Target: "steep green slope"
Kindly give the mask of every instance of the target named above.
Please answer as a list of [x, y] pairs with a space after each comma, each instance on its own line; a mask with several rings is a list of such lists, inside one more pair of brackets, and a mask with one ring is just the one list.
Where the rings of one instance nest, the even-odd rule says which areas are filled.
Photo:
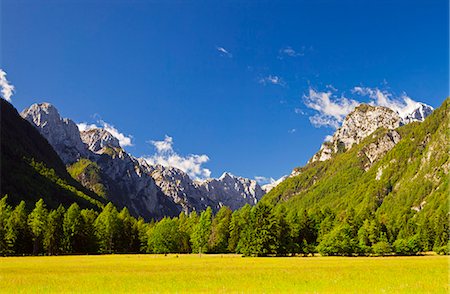
[[[322, 162], [315, 162], [299, 169], [300, 174], [286, 180], [264, 196], [261, 202], [284, 206], [288, 209], [306, 210], [311, 214], [318, 214], [328, 209], [338, 216], [354, 210], [356, 223], [361, 223], [366, 219], [376, 219], [385, 226], [390, 240], [400, 237], [410, 236], [416, 233], [425, 234], [422, 230], [434, 226], [431, 234], [437, 235], [436, 230], [444, 230], [448, 221], [449, 171], [450, 167], [449, 156], [449, 111], [450, 97], [422, 123], [412, 123], [401, 127], [396, 130], [401, 136], [400, 142], [366, 170], [370, 161], [364, 154], [371, 143], [376, 143], [390, 131], [380, 129], [357, 145], [346, 152], [338, 154], [329, 160]], [[429, 236], [431, 245], [436, 236]], [[442, 222], [442, 227], [435, 228], [438, 222]]]
[[81, 206], [98, 209], [103, 206], [104, 200], [94, 193], [88, 190], [70, 176], [61, 160], [46, 139], [41, 136], [38, 131], [20, 116], [12, 105], [1, 98], [1, 116], [0, 120], [1, 140], [1, 155], [0, 159], [1, 171], [0, 195], [8, 194], [8, 201], [15, 205], [24, 199], [30, 208], [38, 199], [43, 198], [50, 208], [55, 208], [60, 204], [67, 206], [75, 202]]
[[73, 178], [77, 180], [85, 187], [93, 191], [98, 195], [106, 199], [106, 188], [102, 181], [102, 177], [100, 168], [97, 163], [90, 161], [92, 160], [82, 158], [78, 161], [67, 167], [68, 171]]

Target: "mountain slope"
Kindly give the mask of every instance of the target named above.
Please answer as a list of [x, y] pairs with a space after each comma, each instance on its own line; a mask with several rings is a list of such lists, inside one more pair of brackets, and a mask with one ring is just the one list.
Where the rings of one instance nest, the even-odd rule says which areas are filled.
[[1, 98], [1, 122], [0, 126], [1, 132], [1, 196], [8, 194], [8, 201], [15, 205], [24, 199], [29, 207], [42, 197], [50, 208], [55, 208], [60, 204], [69, 205], [76, 201], [81, 207], [99, 208], [103, 205], [104, 200], [92, 192], [86, 189], [71, 177], [67, 172], [64, 164], [48, 142], [34, 127], [20, 116], [12, 105]]
[[302, 168], [297, 169], [297, 175], [288, 178], [263, 197], [262, 202], [285, 206], [288, 209], [307, 210], [311, 213], [318, 213], [328, 208], [338, 214], [354, 209], [358, 221], [375, 217], [386, 226], [390, 237], [405, 234], [408, 230], [413, 231], [417, 223], [447, 215], [448, 211], [449, 175], [450, 166], [449, 157], [449, 110], [450, 98], [421, 123], [415, 122], [390, 130], [383, 128], [379, 129], [348, 150], [335, 154], [329, 160], [312, 162]]
[[[200, 183], [194, 181], [184, 172], [176, 168], [157, 165], [150, 165], [144, 158], [136, 158], [125, 151], [114, 136], [106, 130], [101, 128], [93, 128], [80, 132], [72, 120], [65, 118], [61, 118], [59, 113], [55, 107], [48, 103], [33, 104], [20, 114], [33, 125], [47, 139], [66, 164], [72, 176], [88, 188], [112, 202], [120, 208], [126, 206], [134, 216], [142, 216], [147, 219], [178, 215], [182, 211], [201, 211], [210, 206], [216, 211], [223, 205], [237, 209], [247, 203], [253, 205], [261, 198], [264, 193], [255, 181], [236, 177], [231, 181], [225, 181], [213, 179]], [[215, 191], [209, 189], [209, 182], [214, 183]]]
[[246, 204], [255, 205], [265, 193], [255, 180], [252, 180], [235, 176], [229, 173], [223, 173], [222, 176], [217, 179], [208, 179], [201, 183], [200, 186], [202, 190], [209, 198], [220, 206], [227, 206], [234, 210], [244, 206]]

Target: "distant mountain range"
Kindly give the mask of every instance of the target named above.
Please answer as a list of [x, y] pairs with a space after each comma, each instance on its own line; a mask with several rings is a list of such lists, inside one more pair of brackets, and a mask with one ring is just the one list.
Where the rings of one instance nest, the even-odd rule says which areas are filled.
[[80, 132], [73, 120], [61, 117], [57, 109], [49, 103], [42, 103], [32, 105], [21, 113], [22, 117], [33, 125], [48, 141], [66, 165], [74, 178], [78, 180], [86, 187], [104, 196], [108, 201], [112, 201], [118, 207], [126, 206], [135, 216], [152, 217], [157, 218], [176, 215], [181, 212], [202, 211], [209, 206], [216, 210], [222, 206], [227, 206], [233, 209], [239, 208], [246, 204], [254, 205], [265, 194], [256, 181], [234, 176], [230, 173], [226, 173], [218, 179], [208, 179], [202, 182], [193, 180], [184, 172], [176, 168], [150, 164], [143, 158], [137, 158], [128, 153], [120, 146], [119, 141], [105, 129], [97, 128]]
[[[84, 206], [99, 207], [110, 200], [118, 207], [127, 207], [133, 215], [148, 219], [176, 215], [182, 212], [201, 211], [210, 206], [216, 211], [223, 205], [235, 210], [247, 204], [254, 205], [261, 200], [273, 203], [302, 203], [308, 199], [314, 203], [322, 203], [322, 199], [328, 199], [324, 204], [339, 203], [350, 185], [364, 179], [367, 173], [376, 175], [367, 183], [384, 183], [386, 172], [399, 158], [386, 159], [394, 150], [398, 149], [414, 129], [423, 127], [415, 124], [422, 121], [433, 112], [433, 108], [422, 103], [415, 110], [403, 117], [389, 108], [378, 106], [360, 105], [346, 117], [342, 125], [329, 141], [325, 142], [305, 167], [294, 169], [292, 173], [262, 187], [254, 180], [235, 176], [225, 172], [220, 178], [201, 181], [191, 179], [188, 174], [174, 167], [150, 164], [143, 158], [137, 158], [126, 152], [119, 144], [119, 140], [102, 127], [81, 131], [71, 119], [61, 117], [57, 109], [49, 103], [34, 104], [20, 114], [7, 102], [2, 99], [2, 194], [9, 194], [15, 202], [22, 198], [34, 201], [42, 197], [52, 206], [62, 203], [77, 202]], [[396, 190], [394, 180], [389, 178], [389, 187], [382, 188], [385, 197]], [[345, 168], [358, 169], [356, 178], [340, 178], [347, 174]], [[43, 182], [49, 182], [45, 188], [39, 187], [39, 177], [48, 178]], [[329, 187], [328, 180], [341, 179]], [[361, 195], [366, 195], [371, 189], [367, 187], [367, 192], [361, 191]], [[34, 182], [30, 187], [26, 182]], [[53, 169], [53, 176], [48, 175]]]

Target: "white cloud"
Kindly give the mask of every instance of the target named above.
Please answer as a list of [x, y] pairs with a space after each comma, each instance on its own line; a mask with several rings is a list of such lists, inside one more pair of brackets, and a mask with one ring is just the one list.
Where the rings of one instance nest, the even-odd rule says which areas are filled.
[[209, 157], [206, 155], [199, 155], [191, 154], [186, 156], [182, 156], [176, 153], [173, 148], [173, 138], [166, 135], [163, 141], [148, 141], [156, 148], [156, 152], [153, 156], [143, 157], [150, 165], [159, 164], [165, 166], [170, 166], [175, 167], [187, 173], [191, 178], [199, 180], [209, 178], [211, 174], [210, 170], [201, 166], [205, 163], [209, 161]]
[[154, 145], [158, 153], [173, 152], [173, 147], [172, 149], [173, 142], [173, 138], [169, 136], [166, 135], [164, 140], [162, 141], [150, 141], [150, 143]]
[[296, 132], [297, 131], [294, 127], [293, 129], [288, 130], [288, 134], [289, 132], [291, 134]]
[[305, 54], [305, 49], [304, 45], [300, 51], [297, 51], [292, 48], [293, 47], [288, 46], [279, 50], [279, 56], [278, 56], [281, 60], [284, 56], [293, 57], [304, 56]]
[[270, 184], [274, 183], [276, 180], [274, 178], [270, 177], [259, 176], [255, 176], [255, 179], [259, 185], [263, 185]]
[[316, 114], [316, 115], [309, 117], [310, 122], [316, 127], [330, 127], [336, 129], [340, 127], [340, 121], [339, 121], [335, 119], [334, 118], [319, 114]]
[[13, 95], [15, 87], [12, 85], [10, 83], [6, 78], [6, 72], [1, 69], [0, 70], [0, 85], [1, 89], [2, 97], [9, 102], [11, 102], [11, 96]]
[[112, 135], [119, 140], [120, 147], [133, 146], [132, 140], [132, 136], [130, 135], [125, 135], [112, 125], [102, 120], [97, 121], [100, 125], [100, 126], [93, 124], [81, 123], [77, 124], [79, 130], [81, 131], [85, 131], [93, 129], [99, 128], [103, 129], [107, 131]]
[[405, 117], [405, 116], [413, 111], [420, 106], [420, 103], [412, 99], [405, 94], [403, 94], [399, 97], [395, 97], [393, 94], [386, 91], [383, 91], [377, 88], [361, 87], [357, 86], [352, 89], [352, 93], [357, 94], [363, 96], [369, 96], [372, 100], [371, 104], [374, 105], [387, 107], [397, 112], [401, 117]]
[[[317, 113], [309, 117], [310, 122], [317, 127], [324, 126], [334, 128], [338, 128], [347, 114], [351, 112], [360, 102], [343, 96], [343, 94], [339, 97], [334, 93], [338, 91], [331, 84], [325, 87], [330, 90], [323, 92], [314, 90], [313, 88], [310, 88], [308, 94], [303, 95], [304, 104], [309, 108], [317, 112]], [[397, 96], [387, 91], [376, 88], [362, 87], [358, 86], [351, 89], [351, 92], [359, 96], [368, 96], [370, 99], [370, 105], [387, 107], [397, 112], [401, 117], [405, 117], [420, 106], [420, 103], [412, 99], [404, 93], [401, 96]]]
[[294, 111], [296, 114], [305, 115], [305, 113], [302, 109], [298, 108], [295, 108]]
[[324, 140], [326, 142], [330, 142], [333, 138], [333, 136], [331, 135], [327, 135]]
[[329, 91], [325, 92], [316, 91], [312, 88], [310, 88], [308, 94], [303, 95], [304, 104], [309, 108], [314, 110], [319, 113], [309, 118], [312, 124], [317, 127], [326, 126], [334, 128], [338, 128], [345, 117], [349, 113], [358, 105], [360, 104], [359, 102], [345, 97], [344, 96], [338, 97]]
[[77, 125], [77, 126], [80, 132], [85, 131], [87, 131], [92, 129], [101, 128], [94, 124], [80, 123], [78, 124]]
[[223, 57], [224, 56], [231, 58], [232, 56], [232, 55], [229, 51], [222, 47], [216, 47], [216, 51], [217, 49]]
[[132, 141], [132, 136], [130, 135], [127, 136], [120, 132], [113, 126], [103, 121], [101, 121], [103, 128], [104, 129], [110, 133], [119, 140], [120, 147], [133, 146]]
[[276, 85], [285, 86], [285, 83], [281, 77], [274, 75], [269, 75], [269, 76], [261, 78], [259, 81], [259, 83], [266, 85], [267, 84], [272, 84]]

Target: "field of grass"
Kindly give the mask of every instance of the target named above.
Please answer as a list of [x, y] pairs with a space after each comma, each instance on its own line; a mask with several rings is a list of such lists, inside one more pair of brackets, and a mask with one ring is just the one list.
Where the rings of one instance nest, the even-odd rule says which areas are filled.
[[167, 255], [106, 255], [100, 256], [19, 257], [0, 258], [0, 292], [5, 293], [25, 292], [29, 293], [56, 292], [64, 293], [109, 292], [148, 293], [175, 292], [181, 293], [194, 292], [224, 293], [229, 292], [260, 293], [305, 292], [328, 293], [332, 292], [371, 293], [449, 293], [449, 257], [439, 256], [366, 258], [360, 257], [258, 258], [245, 258], [235, 255]]

